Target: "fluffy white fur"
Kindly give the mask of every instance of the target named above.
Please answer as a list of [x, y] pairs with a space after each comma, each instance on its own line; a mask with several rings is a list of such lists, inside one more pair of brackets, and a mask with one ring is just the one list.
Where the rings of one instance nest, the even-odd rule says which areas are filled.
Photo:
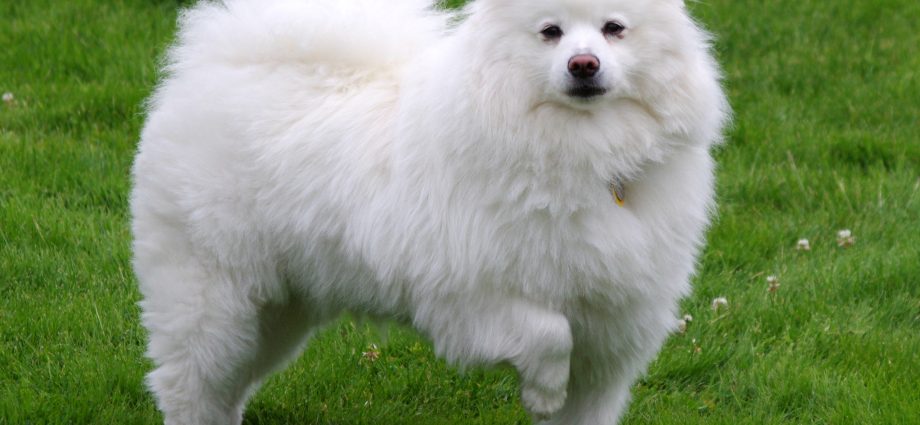
[[[545, 424], [615, 424], [625, 408], [631, 386], [674, 327], [678, 299], [687, 294], [714, 197], [710, 146], [717, 142], [728, 110], [704, 33], [691, 21], [680, 0], [479, 0], [454, 17], [420, 0], [229, 0], [222, 3], [205, 2], [183, 13], [177, 42], [169, 54], [165, 77], [152, 99], [134, 168], [132, 202], [135, 266], [143, 295], [143, 323], [149, 331], [149, 356], [156, 366], [147, 379], [168, 424], [239, 424], [244, 403], [261, 379], [297, 354], [312, 331], [345, 311], [410, 324], [430, 338], [438, 354], [461, 366], [509, 363], [520, 373], [524, 408]], [[589, 99], [569, 96], [568, 60], [576, 54], [594, 54], [601, 64], [596, 80], [607, 92]], [[625, 186], [626, 204], [618, 207], [607, 188], [614, 179]], [[600, 28], [613, 19], [627, 28], [620, 36], [604, 35]], [[565, 32], [559, 40], [548, 40], [539, 33], [551, 23]]]

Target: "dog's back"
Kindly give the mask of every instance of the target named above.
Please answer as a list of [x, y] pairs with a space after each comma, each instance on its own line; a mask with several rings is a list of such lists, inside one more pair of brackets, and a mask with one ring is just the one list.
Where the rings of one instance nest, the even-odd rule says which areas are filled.
[[[285, 256], [306, 219], [314, 240], [324, 239], [323, 232], [342, 231], [334, 222], [355, 196], [344, 196], [346, 185], [357, 193], [373, 190], [372, 179], [360, 177], [380, 173], [387, 161], [402, 69], [414, 56], [440, 40], [446, 28], [446, 15], [432, 11], [425, 1], [323, 0], [232, 0], [202, 3], [182, 13], [177, 41], [167, 55], [163, 78], [149, 102], [148, 116], [134, 164], [131, 203], [135, 268], [142, 294], [143, 321], [150, 334], [148, 354], [158, 367], [147, 379], [169, 424], [237, 424], [248, 389], [301, 345], [309, 328], [337, 310], [326, 303], [307, 307], [283, 285]], [[257, 317], [270, 304], [270, 319]], [[296, 198], [310, 203], [285, 202]]]

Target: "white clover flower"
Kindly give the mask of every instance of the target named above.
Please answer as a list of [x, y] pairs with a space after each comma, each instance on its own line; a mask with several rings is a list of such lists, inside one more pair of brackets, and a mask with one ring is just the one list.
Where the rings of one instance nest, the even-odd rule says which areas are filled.
[[687, 321], [683, 320], [684, 319], [680, 319], [677, 321], [678, 327], [678, 329], [680, 333], [685, 333], [687, 329]]
[[778, 278], [774, 275], [771, 275], [766, 278], [768, 285], [768, 291], [772, 293], [777, 291], [779, 289], [780, 285]]
[[693, 352], [699, 354], [697, 353], [701, 353], [702, 349], [695, 338], [693, 338], [691, 342], [694, 347]]
[[808, 239], [799, 239], [796, 246], [796, 249], [802, 251], [810, 251], [810, 244]]
[[837, 232], [837, 242], [838, 246], [845, 248], [851, 246], [855, 244], [855, 237], [849, 229], [844, 229]]
[[379, 358], [380, 354], [379, 350], [376, 344], [371, 344], [368, 351], [362, 353], [362, 357], [367, 360], [371, 362], [375, 361]]
[[2, 101], [7, 104], [11, 104], [14, 100], [14, 95], [10, 92], [4, 92], [2, 96]]
[[728, 306], [728, 302], [726, 298], [724, 297], [718, 297], [714, 299], [713, 299], [711, 304], [712, 308], [714, 311], [718, 311], [721, 307], [726, 307]]
[[693, 321], [693, 319], [692, 315], [688, 314], [686, 314], [683, 316], [683, 320], [688, 323]]

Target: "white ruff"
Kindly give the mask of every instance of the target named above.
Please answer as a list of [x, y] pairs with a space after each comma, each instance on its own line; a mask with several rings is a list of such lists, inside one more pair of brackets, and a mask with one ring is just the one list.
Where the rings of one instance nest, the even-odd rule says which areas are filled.
[[[150, 334], [149, 355], [156, 367], [147, 379], [169, 424], [238, 424], [245, 401], [263, 377], [298, 353], [310, 332], [345, 311], [411, 324], [431, 339], [438, 354], [461, 366], [510, 362], [521, 375], [523, 404], [535, 417], [553, 424], [612, 424], [622, 415], [630, 386], [677, 324], [676, 302], [686, 294], [713, 203], [711, 145], [717, 142], [728, 111], [704, 34], [694, 26], [678, 0], [480, 0], [464, 11], [469, 15], [454, 29], [449, 15], [429, 11], [427, 2], [406, 0], [228, 0], [225, 5], [205, 2], [183, 14], [178, 41], [170, 53], [166, 77], [153, 96], [135, 164], [132, 200], [135, 266], [143, 295], [143, 321]], [[600, 58], [600, 82], [610, 89], [603, 98], [585, 102], [565, 96], [567, 58], [586, 51]], [[612, 15], [628, 24], [622, 39], [608, 40], [597, 29]], [[567, 34], [552, 45], [537, 37], [544, 19], [553, 19]], [[610, 181], [622, 181], [629, 190], [624, 205], [618, 207], [610, 191]]]

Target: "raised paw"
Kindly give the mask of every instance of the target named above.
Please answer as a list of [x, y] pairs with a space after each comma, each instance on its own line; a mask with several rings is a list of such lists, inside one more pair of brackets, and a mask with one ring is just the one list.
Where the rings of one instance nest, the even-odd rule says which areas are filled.
[[565, 389], [559, 390], [550, 390], [532, 385], [523, 385], [521, 394], [522, 402], [525, 408], [532, 417], [535, 423], [548, 420], [556, 412], [563, 407], [567, 396]]

